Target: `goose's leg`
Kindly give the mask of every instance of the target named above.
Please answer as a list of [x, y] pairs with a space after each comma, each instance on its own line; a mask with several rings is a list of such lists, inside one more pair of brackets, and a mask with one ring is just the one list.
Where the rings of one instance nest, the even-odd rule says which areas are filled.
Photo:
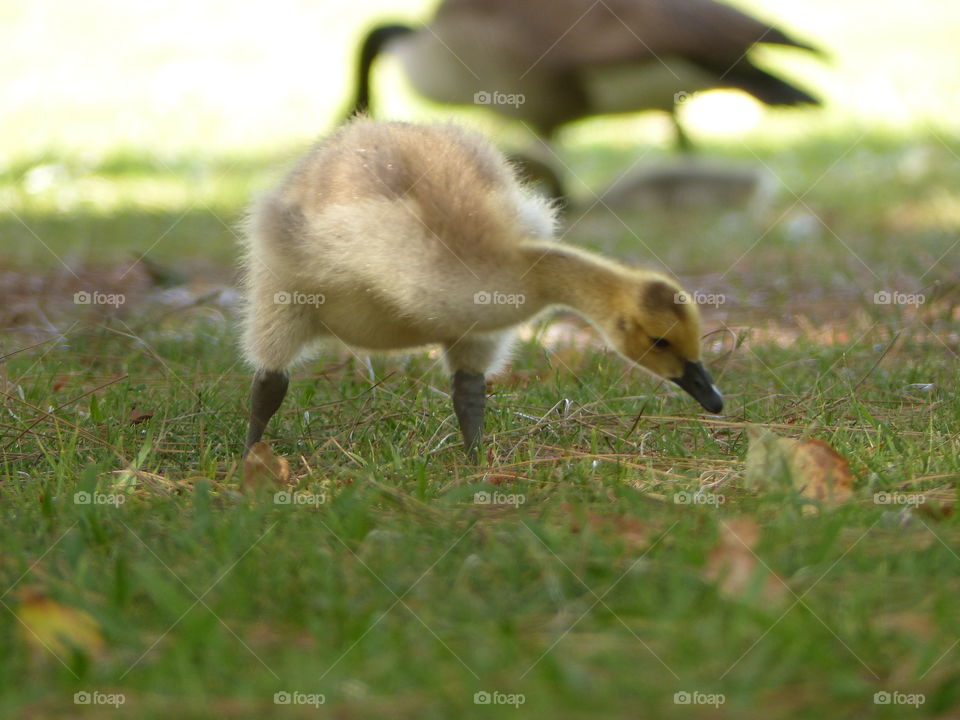
[[677, 150], [683, 154], [690, 154], [696, 150], [682, 125], [679, 116], [676, 104], [671, 111], [671, 118], [675, 129]]
[[485, 403], [486, 384], [484, 374], [465, 370], [457, 370], [453, 376], [453, 388], [452, 397], [454, 409], [463, 438], [466, 450], [473, 463], [478, 461], [478, 448], [482, 438], [482, 432]]
[[289, 377], [286, 371], [257, 370], [254, 378], [251, 391], [251, 406], [248, 429], [244, 446], [244, 456], [249, 451], [250, 447], [261, 439], [266, 425], [279, 408], [286, 394], [289, 383]]

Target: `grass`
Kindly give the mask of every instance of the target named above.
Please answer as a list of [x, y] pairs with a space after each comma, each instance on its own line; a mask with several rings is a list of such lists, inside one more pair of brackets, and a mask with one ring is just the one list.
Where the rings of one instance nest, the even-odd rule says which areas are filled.
[[[722, 420], [693, 419], [686, 399], [656, 393], [647, 381], [624, 380], [622, 363], [608, 355], [587, 353], [576, 375], [532, 343], [522, 346], [516, 366], [541, 368], [544, 378], [512, 377], [493, 398], [489, 471], [462, 464], [440, 378], [424, 357], [375, 363], [379, 385], [372, 390], [363, 365], [350, 358], [313, 367], [297, 376], [273, 444], [292, 460], [299, 490], [323, 497], [318, 505], [276, 505], [270, 489], [253, 496], [239, 494], [233, 467], [247, 381], [220, 326], [201, 319], [180, 335], [150, 329], [139, 339], [91, 328], [71, 335], [70, 348], [39, 361], [24, 354], [6, 361], [3, 493], [8, 519], [2, 527], [4, 585], [17, 584], [3, 602], [15, 609], [18, 590], [35, 584], [62, 603], [89, 611], [102, 627], [108, 650], [99, 660], [36, 653], [9, 612], [0, 619], [3, 714], [18, 717], [73, 717], [73, 692], [124, 693], [124, 706], [88, 708], [105, 717], [311, 716], [314, 708], [273, 706], [275, 692], [323, 693], [326, 711], [348, 717], [634, 717], [639, 706], [655, 717], [689, 717], [674, 692], [723, 693], [720, 717], [809, 717], [813, 715], [902, 717], [903, 709], [872, 705], [874, 692], [923, 693], [919, 714], [937, 717], [957, 702], [958, 666], [952, 647], [960, 629], [953, 605], [958, 575], [956, 516], [940, 521], [872, 503], [873, 492], [951, 489], [960, 470], [955, 429], [960, 407], [933, 338], [903, 334], [881, 364], [871, 339], [857, 347], [826, 347], [805, 339], [788, 348], [744, 345], [721, 363], [732, 409]], [[860, 481], [852, 504], [810, 518], [788, 496], [754, 495], [738, 489], [747, 421], [762, 423], [788, 435], [811, 430], [848, 456]], [[726, 598], [704, 573], [721, 527], [746, 513], [764, 529], [756, 554], [797, 596], [770, 606], [753, 590]], [[672, 495], [706, 486], [726, 499], [720, 507], [676, 504]], [[477, 691], [523, 693], [523, 709], [473, 705]], [[123, 495], [123, 505], [75, 504], [74, 493], [97, 491]], [[524, 497], [519, 507], [472, 503], [480, 491]], [[128, 419], [133, 404], [155, 416], [135, 426]], [[933, 382], [932, 393], [907, 389], [916, 381]], [[9, 438], [39, 420], [11, 449]]]
[[[801, 77], [842, 79], [849, 91], [829, 86], [830, 112], [768, 117], [759, 131], [701, 138], [709, 156], [763, 168], [777, 181], [767, 201], [748, 212], [672, 214], [589, 207], [597, 190], [633, 164], [667, 161], [671, 156], [645, 133], [656, 123], [616, 120], [571, 127], [561, 143], [577, 204], [567, 215], [568, 239], [638, 263], [669, 267], [693, 290], [724, 296], [706, 315], [705, 360], [728, 399], [723, 417], [701, 416], [688, 397], [629, 369], [574, 318], [529, 330], [510, 369], [492, 384], [486, 456], [480, 468], [464, 463], [441, 369], [432, 353], [364, 359], [333, 349], [295, 372], [289, 397], [267, 433], [274, 450], [288, 459], [298, 503], [277, 503], [274, 488], [242, 493], [238, 465], [250, 377], [236, 350], [235, 233], [245, 202], [298, 152], [343, 98], [336, 82], [311, 95], [253, 74], [247, 92], [268, 99], [248, 116], [218, 63], [225, 57], [242, 69], [290, 64], [307, 41], [276, 44], [276, 27], [262, 37], [213, 41], [196, 26], [163, 45], [132, 14], [118, 43], [132, 55], [123, 68], [78, 79], [82, 93], [55, 92], [4, 115], [0, 129], [23, 142], [0, 157], [0, 508], [0, 716], [15, 718], [380, 718], [716, 718], [952, 717], [960, 705], [959, 516], [952, 512], [960, 469], [960, 405], [956, 385], [960, 299], [955, 271], [960, 227], [960, 144], [952, 127], [955, 78], [944, 68], [920, 76], [886, 123], [867, 119], [863, 100], [887, 97], [868, 84], [887, 51], [857, 32], [829, 72], [796, 66]], [[856, 479], [851, 502], [810, 514], [792, 493], [748, 491], [743, 477], [750, 423], [788, 437], [821, 437], [848, 459]], [[58, 35], [63, 52], [37, 57], [37, 16], [9, 7], [7, 51], [45, 88], [80, 49]], [[136, 98], [155, 98], [157, 87], [124, 86], [169, 61], [170, 53], [205, 66], [208, 75], [177, 75], [190, 90], [141, 116]], [[104, 642], [63, 649], [45, 627], [79, 609], [94, 618]], [[795, 22], [836, 49], [857, 12], [832, 6], [821, 28], [813, 2]], [[947, 57], [949, 23], [930, 21], [899, 45], [920, 57]], [[366, 21], [358, 12], [321, 9], [313, 26], [345, 27], [327, 53], [343, 51]], [[719, 561], [747, 567], [749, 580], [730, 588], [714, 572]], [[119, 307], [74, 304], [79, 290], [125, 296]], [[75, 703], [75, 692], [123, 696], [123, 705]], [[880, 292], [925, 296], [919, 305], [877, 304]], [[755, 545], [726, 542], [752, 520], [760, 530]], [[877, 492], [925, 502], [921, 508], [877, 502]], [[920, 704], [876, 704], [877, 692], [897, 693]], [[114, 56], [91, 50], [88, 68], [112, 68]], [[316, 704], [276, 704], [274, 694], [286, 692]], [[719, 706], [677, 704], [678, 691]], [[479, 691], [515, 704], [475, 704]], [[0, 90], [15, 99], [25, 86], [10, 80]], [[916, 113], [905, 126], [899, 113], [908, 104]], [[244, 9], [247, 26], [263, 19]]]
[[[870, 303], [877, 281], [828, 233], [794, 240], [776, 223], [762, 247], [728, 273], [731, 301], [711, 316], [710, 326], [731, 328], [707, 338], [708, 361], [728, 398], [723, 418], [697, 417], [688, 399], [628, 370], [618, 358], [594, 347], [525, 341], [490, 403], [488, 461], [481, 470], [464, 464], [441, 372], [430, 355], [373, 359], [372, 370], [348, 353], [331, 352], [300, 370], [272, 433], [273, 446], [291, 461], [297, 491], [315, 494], [317, 504], [275, 505], [272, 491], [240, 494], [236, 464], [249, 376], [237, 361], [230, 303], [222, 294], [196, 296], [186, 307], [161, 303], [168, 291], [149, 287], [118, 312], [68, 306], [55, 290], [46, 301], [64, 337], [6, 333], [3, 365], [2, 492], [8, 518], [2, 528], [4, 605], [17, 612], [27, 587], [91, 614], [102, 628], [107, 650], [98, 658], [37, 650], [12, 612], [0, 614], [2, 712], [12, 717], [227, 717], [314, 716], [315, 706], [274, 705], [277, 691], [324, 695], [321, 712], [344, 717], [636, 717], [689, 717], [705, 710], [674, 704], [674, 692], [723, 694], [718, 717], [903, 716], [904, 707], [873, 704], [876, 691], [924, 695], [916, 715], [941, 716], [958, 703], [957, 516], [920, 515], [873, 501], [875, 492], [926, 493], [950, 505], [960, 471], [956, 388], [956, 286], [943, 286], [918, 310]], [[741, 487], [747, 423], [761, 423], [785, 435], [822, 437], [848, 458], [858, 479], [853, 503], [810, 517], [790, 495], [749, 493]], [[901, 291], [919, 288], [923, 260], [946, 252], [952, 235], [934, 226], [917, 228], [912, 245], [899, 244], [874, 200], [865, 208], [843, 165], [810, 195], [809, 211], [828, 216], [833, 205], [851, 250], [883, 272], [917, 280]], [[729, 597], [708, 575], [710, 559], [724, 528], [746, 514], [763, 528], [755, 554], [791, 590], [784, 602], [768, 602], [758, 586]], [[688, 265], [691, 275], [719, 287], [716, 268], [730, 266], [754, 238], [737, 236], [754, 219], [692, 218], [682, 232], [691, 244], [706, 227], [729, 232], [710, 255]], [[632, 235], [602, 213], [582, 221], [623, 255], [643, 254]], [[653, 252], [675, 263], [676, 235], [653, 217], [644, 238]], [[88, 218], [120, 250], [135, 213]], [[884, 191], [903, 206], [924, 202], [931, 190], [905, 181]], [[199, 212], [181, 219], [170, 242], [188, 244], [201, 223], [220, 224]], [[121, 707], [73, 705], [74, 692], [123, 693]], [[521, 693], [523, 707], [474, 705], [475, 692]], [[754, 275], [763, 266], [813, 268], [804, 282]], [[675, 492], [722, 494], [721, 506], [677, 503]], [[68, 247], [70, 222], [42, 224], [44, 237]], [[123, 496], [122, 505], [75, 503], [77, 491]], [[892, 164], [910, 149], [880, 144], [862, 150]], [[476, 492], [500, 493], [505, 505], [476, 504]], [[760, 156], [777, 168], [797, 161], [792, 155]], [[788, 211], [792, 196], [775, 200], [768, 217]], [[800, 185], [820, 169], [796, 169]], [[937, 178], [957, 170], [934, 163]], [[154, 413], [134, 424], [131, 411]]]

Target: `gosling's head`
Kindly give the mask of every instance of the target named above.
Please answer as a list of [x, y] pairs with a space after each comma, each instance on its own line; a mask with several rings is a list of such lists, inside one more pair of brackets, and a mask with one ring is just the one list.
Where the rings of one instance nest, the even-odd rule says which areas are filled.
[[657, 376], [674, 382], [693, 397], [709, 412], [720, 413], [723, 407], [723, 398], [701, 361], [699, 312], [690, 295], [667, 277], [645, 271], [634, 271], [616, 301], [604, 329], [612, 346], [624, 357]]

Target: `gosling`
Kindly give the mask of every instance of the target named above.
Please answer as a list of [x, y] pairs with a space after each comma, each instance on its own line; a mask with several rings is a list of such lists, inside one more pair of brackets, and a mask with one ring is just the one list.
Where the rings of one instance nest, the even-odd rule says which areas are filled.
[[554, 241], [555, 207], [524, 188], [503, 156], [484, 137], [453, 125], [379, 122], [360, 117], [311, 149], [277, 187], [253, 202], [245, 232], [243, 350], [255, 371], [245, 452], [262, 437], [266, 424], [279, 408], [289, 385], [288, 369], [325, 341], [338, 341], [365, 351], [391, 351], [439, 344], [452, 377], [452, 403], [468, 455], [475, 459], [482, 434], [486, 378], [504, 365], [518, 325], [554, 308], [569, 308], [593, 324], [613, 349], [642, 369], [678, 384], [712, 414], [722, 411], [722, 397], [701, 362], [699, 313], [687, 294], [671, 279], [653, 271], [627, 267], [604, 257]]

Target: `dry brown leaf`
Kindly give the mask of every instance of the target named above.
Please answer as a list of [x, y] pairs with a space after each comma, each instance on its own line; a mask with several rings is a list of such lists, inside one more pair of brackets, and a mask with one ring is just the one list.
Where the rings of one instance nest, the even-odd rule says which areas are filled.
[[52, 652], [63, 660], [73, 652], [79, 652], [91, 657], [96, 657], [102, 652], [104, 643], [97, 620], [84, 611], [61, 604], [45, 596], [43, 592], [36, 588], [25, 588], [18, 593], [20, 602], [15, 611], [16, 616], [21, 622], [20, 629], [26, 642], [38, 652]]
[[848, 501], [853, 493], [853, 478], [846, 459], [825, 442], [816, 438], [798, 439], [780, 437], [763, 428], [752, 426], [748, 429], [749, 441], [745, 477], [746, 485], [758, 489], [793, 487], [801, 495], [829, 506], [834, 506]]
[[744, 599], [755, 582], [760, 589], [760, 597], [768, 603], [780, 602], [786, 594], [786, 588], [781, 580], [760, 563], [754, 549], [760, 539], [760, 528], [756, 521], [749, 517], [741, 517], [728, 520], [721, 523], [719, 540], [711, 551], [704, 569], [704, 579], [717, 585], [719, 593], [725, 597]]
[[938, 522], [947, 519], [953, 515], [955, 507], [955, 503], [951, 500], [927, 499], [925, 502], [915, 505], [913, 509], [914, 513]]
[[154, 416], [154, 411], [145, 411], [139, 410], [134, 407], [131, 410], [128, 416], [128, 420], [131, 425], [135, 425], [146, 421]]
[[241, 486], [245, 490], [257, 489], [269, 485], [279, 488], [285, 487], [290, 478], [289, 464], [286, 459], [281, 456], [276, 456], [266, 442], [260, 441], [253, 445], [244, 459]]
[[848, 461], [824, 441], [814, 438], [793, 441], [784, 437], [780, 442], [785, 444], [794, 474], [794, 480], [803, 479], [803, 485], [800, 489], [801, 494], [824, 503], [835, 505], [848, 501], [853, 494], [853, 477], [849, 469]]

